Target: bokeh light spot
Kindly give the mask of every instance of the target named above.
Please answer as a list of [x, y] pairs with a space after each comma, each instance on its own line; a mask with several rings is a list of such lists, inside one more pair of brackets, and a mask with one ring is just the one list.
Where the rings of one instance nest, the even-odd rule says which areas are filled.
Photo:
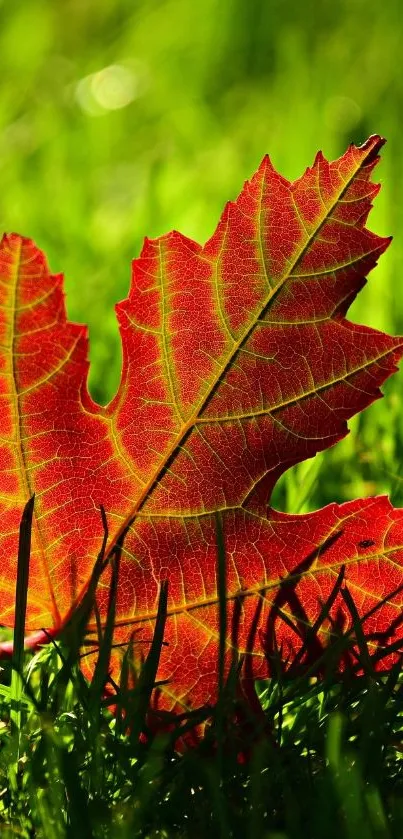
[[106, 67], [99, 71], [85, 77], [78, 82], [76, 89], [76, 99], [82, 110], [93, 116], [99, 115], [108, 111], [121, 109], [127, 106], [139, 95], [140, 87], [139, 81], [134, 72], [128, 68], [121, 65], [115, 64]]

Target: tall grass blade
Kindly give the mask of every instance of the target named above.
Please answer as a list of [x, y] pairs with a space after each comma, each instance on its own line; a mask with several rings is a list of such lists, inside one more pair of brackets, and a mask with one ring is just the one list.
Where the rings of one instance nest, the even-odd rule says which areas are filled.
[[99, 651], [89, 692], [89, 700], [92, 705], [99, 704], [108, 678], [108, 671], [110, 659], [115, 621], [121, 551], [119, 547], [111, 561], [112, 567], [112, 574], [110, 583], [106, 622], [101, 641]]
[[139, 675], [130, 711], [131, 721], [131, 741], [133, 745], [138, 745], [140, 735], [146, 725], [147, 713], [150, 707], [151, 694], [155, 686], [158, 667], [163, 643], [167, 613], [168, 591], [168, 581], [166, 580], [161, 583], [159, 595], [158, 609], [153, 636], [149, 652], [144, 662]]
[[15, 604], [15, 623], [12, 660], [11, 693], [11, 709], [10, 718], [16, 732], [20, 733], [21, 725], [21, 701], [23, 689], [23, 678], [22, 674], [24, 658], [24, 649], [25, 627], [27, 603], [32, 526], [35, 496], [31, 496], [24, 509], [20, 525], [17, 570]]

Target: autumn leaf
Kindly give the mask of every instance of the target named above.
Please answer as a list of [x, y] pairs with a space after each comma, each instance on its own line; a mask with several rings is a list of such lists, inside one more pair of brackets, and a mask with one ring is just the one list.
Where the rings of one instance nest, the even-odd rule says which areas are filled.
[[[345, 319], [349, 306], [389, 241], [366, 230], [365, 222], [378, 188], [370, 180], [383, 140], [372, 136], [362, 147], [351, 146], [340, 159], [328, 164], [320, 152], [301, 178], [292, 184], [275, 172], [267, 156], [235, 202], [228, 204], [213, 236], [203, 247], [176, 232], [146, 242], [134, 264], [130, 296], [116, 307], [123, 349], [123, 368], [119, 390], [109, 405], [100, 408], [88, 394], [87, 328], [66, 321], [61, 275], [50, 275], [44, 255], [28, 240], [14, 234], [3, 237], [0, 255], [0, 493], [1, 519], [0, 622], [13, 624], [18, 529], [24, 504], [35, 491], [35, 509], [27, 621], [33, 644], [42, 638], [41, 627], [58, 634], [86, 592], [103, 535], [100, 507], [105, 507], [109, 531], [107, 556], [126, 530], [120, 571], [115, 640], [124, 643], [133, 635], [137, 656], [146, 656], [152, 636], [161, 581], [169, 580], [168, 615], [158, 678], [166, 681], [159, 696], [162, 708], [195, 707], [214, 700], [217, 689], [218, 630], [216, 517], [219, 513], [225, 542], [227, 571], [227, 662], [234, 648], [245, 656], [246, 677], [266, 676], [274, 631], [285, 655], [295, 654], [304, 642], [304, 628], [315, 621], [344, 564], [347, 583], [361, 615], [374, 656], [398, 632], [402, 594], [375, 609], [382, 599], [402, 583], [403, 517], [385, 498], [360, 500], [301, 516], [288, 516], [268, 507], [272, 487], [287, 468], [338, 442], [347, 432], [347, 420], [380, 396], [379, 387], [394, 370], [403, 350], [403, 341]], [[340, 625], [348, 613], [340, 591], [331, 613]], [[105, 614], [108, 592], [108, 572], [98, 587], [100, 611]], [[333, 632], [331, 620], [321, 633]]]

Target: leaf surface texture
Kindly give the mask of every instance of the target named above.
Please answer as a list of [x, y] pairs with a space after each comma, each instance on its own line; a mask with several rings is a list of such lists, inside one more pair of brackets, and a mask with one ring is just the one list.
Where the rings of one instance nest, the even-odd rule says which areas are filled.
[[[344, 563], [349, 586], [363, 615], [401, 581], [403, 518], [384, 497], [330, 506], [307, 516], [284, 516], [268, 507], [272, 488], [285, 469], [334, 444], [347, 433], [347, 420], [380, 396], [379, 387], [394, 370], [402, 352], [402, 340], [348, 321], [345, 313], [390, 240], [371, 234], [364, 224], [378, 188], [370, 179], [383, 140], [373, 136], [362, 147], [351, 146], [341, 158], [330, 163], [320, 154], [300, 179], [291, 184], [274, 170], [267, 156], [235, 202], [228, 204], [213, 236], [203, 247], [175, 232], [146, 243], [134, 263], [129, 297], [116, 306], [123, 349], [123, 367], [119, 391], [107, 407], [96, 406], [87, 392], [87, 329], [66, 320], [62, 276], [50, 274], [45, 257], [31, 241], [14, 234], [3, 237], [0, 252], [0, 494], [1, 522], [0, 623], [13, 624], [18, 531], [23, 505], [34, 491], [36, 495], [28, 613], [29, 629], [59, 631], [86, 590], [103, 535], [99, 505], [106, 509], [109, 528], [109, 552], [130, 523], [122, 558], [115, 639], [125, 644], [133, 631], [139, 655], [146, 655], [152, 634], [161, 580], [169, 579], [168, 622], [158, 678], [169, 680], [162, 690], [163, 707], [190, 707], [212, 701], [217, 689], [218, 621], [215, 516], [221, 515], [227, 555], [228, 621], [228, 660], [233, 647], [246, 655], [245, 667], [251, 677], [267, 673], [267, 644], [285, 579], [292, 580], [300, 610], [294, 630], [282, 623], [279, 638], [291, 653], [301, 645], [302, 626], [315, 620]], [[400, 595], [368, 619], [368, 632], [378, 638], [399, 615]], [[107, 606], [108, 574], [98, 588], [101, 613]], [[293, 608], [281, 594], [284, 608]]]

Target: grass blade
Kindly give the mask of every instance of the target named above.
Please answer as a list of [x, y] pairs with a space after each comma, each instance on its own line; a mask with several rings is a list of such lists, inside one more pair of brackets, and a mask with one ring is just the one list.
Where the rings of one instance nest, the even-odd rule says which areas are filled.
[[15, 622], [12, 660], [11, 693], [11, 723], [19, 733], [21, 726], [21, 700], [23, 688], [22, 672], [24, 657], [24, 645], [29, 573], [32, 527], [35, 496], [31, 496], [24, 509], [20, 525], [17, 570], [15, 605]]

